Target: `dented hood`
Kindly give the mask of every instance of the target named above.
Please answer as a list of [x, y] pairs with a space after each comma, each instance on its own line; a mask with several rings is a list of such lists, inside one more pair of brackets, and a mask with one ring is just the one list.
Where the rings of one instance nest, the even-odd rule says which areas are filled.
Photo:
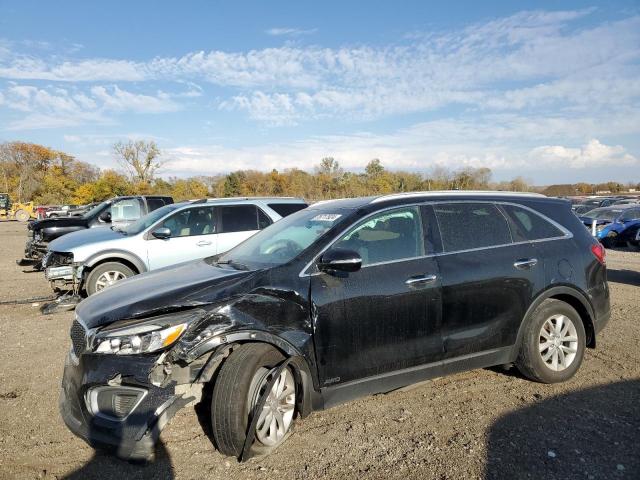
[[76, 314], [88, 328], [103, 326], [118, 320], [139, 317], [145, 317], [212, 304], [233, 295], [239, 287], [256, 275], [256, 271], [246, 271], [236, 270], [226, 266], [220, 267], [211, 264], [204, 260], [197, 260], [131, 277], [85, 299], [76, 308]]
[[62, 227], [83, 227], [88, 228], [89, 224], [89, 221], [83, 217], [77, 216], [68, 217], [48, 218], [40, 220], [35, 220], [28, 225], [28, 229], [35, 231], [37, 231], [49, 228]]

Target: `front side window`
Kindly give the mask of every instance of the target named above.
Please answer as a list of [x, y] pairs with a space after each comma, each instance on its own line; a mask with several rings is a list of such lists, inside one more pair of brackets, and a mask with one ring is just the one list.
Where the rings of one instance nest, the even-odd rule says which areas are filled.
[[216, 233], [215, 216], [215, 212], [214, 207], [208, 206], [199, 207], [182, 210], [171, 216], [162, 223], [161, 227], [169, 228], [172, 237], [183, 237], [205, 235]]
[[139, 199], [133, 198], [129, 199], [125, 199], [114, 202], [111, 206], [111, 218], [112, 222], [125, 221], [131, 221], [139, 219], [142, 215], [142, 211]]
[[434, 204], [434, 210], [439, 226], [444, 252], [451, 252], [509, 244], [512, 243], [511, 234], [506, 220], [504, 216], [495, 205], [488, 203], [468, 203]]
[[362, 266], [378, 263], [394, 261], [417, 257], [424, 255], [424, 239], [420, 211], [416, 206], [383, 212], [373, 216], [356, 226], [333, 245], [334, 248], [341, 248], [356, 251], [362, 259]]
[[537, 214], [524, 208], [512, 205], [501, 205], [507, 216], [510, 222], [514, 241], [523, 241], [544, 239], [561, 237], [565, 235], [560, 229]]

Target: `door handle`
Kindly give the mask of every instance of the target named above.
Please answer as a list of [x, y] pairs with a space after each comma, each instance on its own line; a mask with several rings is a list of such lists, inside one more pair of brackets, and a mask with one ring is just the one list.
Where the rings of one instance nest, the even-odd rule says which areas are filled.
[[428, 284], [434, 282], [437, 278], [437, 276], [433, 274], [429, 274], [431, 275], [424, 275], [412, 277], [406, 280], [405, 284], [410, 286], [422, 284]]
[[524, 259], [516, 260], [513, 265], [517, 269], [524, 270], [529, 269], [536, 265], [539, 261], [535, 258], [532, 258], [528, 259]]
[[196, 243], [196, 245], [201, 247], [204, 246], [208, 246], [212, 244], [212, 242], [211, 241], [207, 241], [201, 240]]

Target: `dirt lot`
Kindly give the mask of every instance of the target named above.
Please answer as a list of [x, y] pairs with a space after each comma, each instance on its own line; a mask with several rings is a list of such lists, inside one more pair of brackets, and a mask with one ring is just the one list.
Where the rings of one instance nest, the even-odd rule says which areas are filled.
[[[500, 369], [474, 371], [435, 380], [412, 389], [368, 398], [315, 414], [297, 424], [294, 434], [276, 453], [266, 459], [240, 464], [215, 452], [191, 408], [181, 411], [163, 432], [154, 464], [134, 465], [95, 452], [69, 432], [58, 415], [57, 401], [64, 357], [70, 345], [68, 333], [74, 313], [68, 312], [42, 317], [36, 305], [0, 305], [0, 478], [277, 478], [403, 478], [430, 479], [493, 478], [561, 478], [592, 479], [640, 478], [640, 252], [610, 251], [608, 258], [613, 310], [612, 322], [598, 339], [598, 349], [588, 351], [583, 366], [574, 379], [567, 384], [548, 386], [529, 382], [512, 371], [504, 372]], [[50, 293], [41, 273], [26, 273], [13, 262], [22, 254], [25, 237], [24, 224], [0, 222], [0, 302]]]

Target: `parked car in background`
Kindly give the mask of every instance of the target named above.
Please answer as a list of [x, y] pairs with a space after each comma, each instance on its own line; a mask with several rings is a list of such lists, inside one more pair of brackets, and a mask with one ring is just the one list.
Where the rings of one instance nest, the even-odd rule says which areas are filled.
[[618, 205], [594, 209], [581, 216], [580, 219], [593, 234], [593, 228], [595, 223], [595, 236], [604, 246], [608, 248], [616, 246], [620, 244], [620, 236], [624, 234], [627, 229], [635, 227], [640, 224], [640, 205], [629, 204], [631, 205]]
[[577, 215], [581, 215], [587, 212], [596, 208], [609, 206], [619, 199], [619, 197], [598, 197], [594, 198], [590, 198], [584, 199], [581, 203], [572, 205], [574, 211]]
[[616, 200], [612, 205], [612, 206], [625, 205], [631, 205], [640, 204], [640, 199], [636, 198], [624, 198], [622, 199]]
[[66, 234], [77, 231], [96, 227], [112, 225], [118, 227], [124, 227], [148, 213], [173, 202], [172, 198], [168, 196], [125, 196], [110, 199], [100, 203], [83, 215], [78, 217], [51, 218], [34, 221], [28, 224], [28, 239], [25, 246], [25, 257], [18, 263], [25, 264], [30, 263], [39, 268], [43, 256], [47, 250], [48, 243]]
[[76, 205], [65, 205], [56, 207], [49, 208], [45, 213], [46, 218], [51, 218], [64, 217], [69, 216], [69, 211], [74, 210], [79, 207]]
[[121, 280], [137, 274], [225, 252], [259, 231], [293, 212], [306, 208], [307, 204], [302, 199], [290, 198], [226, 198], [222, 199], [207, 199], [168, 205], [158, 209], [126, 227], [116, 227], [88, 230], [72, 233], [50, 243], [43, 261], [46, 276], [55, 290], [85, 291], [91, 295]]
[[527, 378], [547, 384], [571, 379], [581, 365], [586, 347], [596, 347], [596, 336], [608, 322], [610, 310], [604, 247], [592, 238], [565, 201], [532, 194], [459, 191], [404, 194], [319, 202], [270, 226], [224, 254], [134, 276], [80, 302], [70, 333], [72, 346], [65, 364], [60, 403], [62, 417], [70, 430], [94, 447], [117, 447], [117, 455], [129, 458], [147, 458], [162, 429], [181, 407], [200, 398], [216, 447], [224, 454], [241, 458], [270, 452], [286, 439], [296, 418], [363, 396], [390, 391], [427, 379], [474, 368], [514, 363]]
[[70, 208], [67, 213], [68, 213], [68, 216], [81, 216], [88, 212], [90, 210], [99, 204], [101, 202], [94, 202], [86, 205], [82, 205], [74, 208]]

